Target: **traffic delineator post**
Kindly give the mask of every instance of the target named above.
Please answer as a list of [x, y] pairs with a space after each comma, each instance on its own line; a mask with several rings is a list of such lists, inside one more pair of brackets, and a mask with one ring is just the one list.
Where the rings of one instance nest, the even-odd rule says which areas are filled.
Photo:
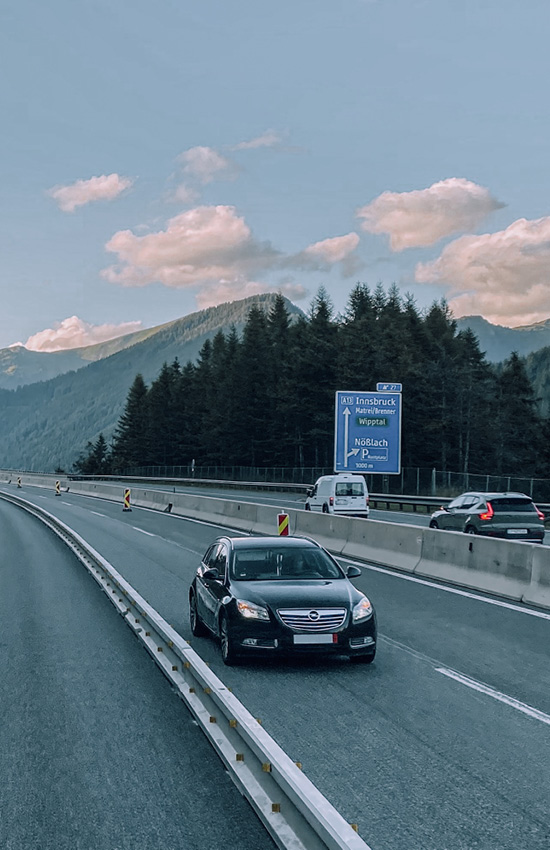
[[289, 536], [289, 515], [283, 512], [282, 512], [277, 515], [278, 525], [278, 536]]
[[60, 483], [61, 482], [57, 481], [55, 483], [55, 494], [56, 496], [60, 496], [61, 495], [60, 488]]
[[20, 488], [22, 487], [21, 478], [22, 477], [18, 477], [17, 480], [17, 487]]
[[130, 493], [131, 493], [130, 489], [126, 488], [124, 491], [124, 500], [123, 511], [126, 512], [131, 512], [130, 501]]

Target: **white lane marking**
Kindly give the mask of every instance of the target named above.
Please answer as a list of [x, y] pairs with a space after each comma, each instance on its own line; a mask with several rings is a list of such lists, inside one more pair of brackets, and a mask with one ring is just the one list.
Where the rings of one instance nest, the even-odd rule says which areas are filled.
[[136, 527], [132, 526], [133, 529], [146, 535], [152, 537], [156, 537], [157, 535], [144, 530], [138, 527]]
[[478, 594], [439, 584], [425, 579], [421, 579], [415, 576], [403, 574], [389, 569], [360, 562], [341, 556], [336, 556], [338, 560], [360, 567], [360, 568], [378, 572], [398, 578], [402, 580], [409, 581], [450, 593], [500, 607], [546, 620], [550, 620], [550, 613], [546, 613], [512, 603], [488, 597], [482, 596]]
[[490, 696], [546, 724], [550, 724], [550, 716], [545, 713], [499, 691], [487, 685], [442, 665], [442, 662], [400, 642], [379, 633], [378, 640], [410, 655], [418, 660], [429, 664], [435, 671], [455, 680], [475, 690]]
[[62, 504], [67, 506], [71, 506], [72, 508], [73, 504], [72, 503], [68, 503], [64, 501], [62, 501]]
[[90, 513], [103, 518], [108, 518], [106, 515], [96, 511], [91, 510]]
[[534, 719], [538, 720], [543, 723], [550, 725], [550, 715], [532, 707], [514, 698], [500, 692], [486, 685], [457, 672], [443, 667], [437, 667], [436, 671], [468, 687], [491, 697], [496, 700], [516, 709]]

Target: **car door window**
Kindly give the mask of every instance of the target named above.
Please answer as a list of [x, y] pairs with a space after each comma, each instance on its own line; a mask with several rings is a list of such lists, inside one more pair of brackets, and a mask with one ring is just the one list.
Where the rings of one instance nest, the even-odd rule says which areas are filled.
[[454, 500], [449, 503], [448, 508], [450, 510], [454, 510], [459, 509], [462, 505], [464, 501], [464, 496], [460, 496]]
[[207, 568], [211, 568], [215, 566], [215, 562], [221, 547], [220, 544], [213, 544], [207, 551], [204, 557], [203, 562]]
[[218, 550], [214, 561], [212, 565], [218, 572], [219, 576], [222, 581], [225, 579], [226, 568], [228, 556], [226, 546], [220, 545]]

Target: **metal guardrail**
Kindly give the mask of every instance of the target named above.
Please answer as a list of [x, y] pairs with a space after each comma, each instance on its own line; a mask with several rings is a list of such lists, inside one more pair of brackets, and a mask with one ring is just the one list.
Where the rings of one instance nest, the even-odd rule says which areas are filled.
[[0, 497], [26, 510], [50, 527], [71, 549], [88, 570], [180, 695], [226, 766], [240, 790], [246, 797], [278, 846], [284, 850], [370, 850], [352, 825], [348, 824], [330, 803], [272, 738], [191, 647], [135, 590], [122, 575], [79, 535], [47, 511], [15, 495], [0, 492]]

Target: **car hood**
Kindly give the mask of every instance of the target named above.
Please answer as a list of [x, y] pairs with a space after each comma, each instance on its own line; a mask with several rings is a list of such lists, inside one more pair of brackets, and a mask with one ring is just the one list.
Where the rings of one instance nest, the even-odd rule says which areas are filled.
[[233, 592], [237, 598], [243, 599], [273, 608], [286, 607], [309, 608], [336, 607], [343, 607], [350, 608], [362, 598], [362, 594], [347, 580], [343, 579], [329, 580], [285, 580], [263, 581], [237, 581], [233, 583], [232, 588]]

